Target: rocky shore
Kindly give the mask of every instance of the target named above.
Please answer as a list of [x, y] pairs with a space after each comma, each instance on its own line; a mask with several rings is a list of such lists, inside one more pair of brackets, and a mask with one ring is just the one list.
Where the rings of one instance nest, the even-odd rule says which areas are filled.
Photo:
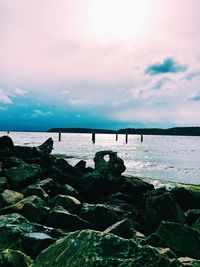
[[11, 138], [3, 135], [0, 139], [0, 267], [111, 267], [163, 267], [200, 266], [200, 192], [177, 187], [169, 191], [165, 187], [156, 189], [150, 184], [136, 177], [127, 177], [123, 175], [125, 168], [123, 160], [113, 151], [98, 151], [94, 156], [95, 169], [86, 166], [86, 162], [82, 160], [72, 167], [65, 159], [54, 157], [51, 153], [54, 141], [50, 138], [44, 143], [38, 147], [31, 147], [15, 146]]

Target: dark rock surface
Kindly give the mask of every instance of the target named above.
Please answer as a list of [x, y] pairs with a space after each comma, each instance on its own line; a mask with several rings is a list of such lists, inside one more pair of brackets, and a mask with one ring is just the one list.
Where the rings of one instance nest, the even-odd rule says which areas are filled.
[[[115, 152], [109, 150], [97, 152], [94, 159], [95, 169], [87, 167], [85, 161], [80, 161], [73, 167], [64, 159], [59, 159], [49, 154], [53, 148], [53, 139], [49, 139], [40, 146], [36, 147], [15, 146], [10, 137], [0, 137], [0, 266], [13, 267], [18, 267], [21, 259], [21, 267], [51, 266], [56, 267], [90, 266], [125, 267], [129, 266], [140, 267], [161, 267], [196, 266], [199, 255], [200, 214], [199, 199], [199, 193], [184, 189], [176, 188], [170, 191], [164, 188], [155, 189], [152, 185], [136, 177], [127, 177], [121, 174], [125, 171], [124, 161], [119, 158]], [[189, 264], [179, 261], [177, 257], [193, 257]], [[29, 256], [33, 261], [31, 265]]]

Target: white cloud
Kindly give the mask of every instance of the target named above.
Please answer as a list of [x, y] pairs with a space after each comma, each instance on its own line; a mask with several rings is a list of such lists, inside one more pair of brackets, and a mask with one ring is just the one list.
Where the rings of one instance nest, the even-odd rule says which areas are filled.
[[13, 104], [12, 100], [11, 100], [5, 92], [1, 89], [0, 90], [0, 103], [7, 104]]
[[19, 88], [15, 88], [15, 94], [19, 96], [26, 97], [27, 97], [28, 92], [26, 90]]
[[74, 100], [70, 100], [69, 103], [73, 106], [82, 106], [86, 105], [86, 101], [81, 99], [72, 99]]
[[45, 112], [41, 110], [36, 109], [34, 110], [33, 111], [33, 112], [31, 116], [33, 118], [43, 117], [48, 116], [52, 116], [53, 114], [53, 113], [49, 111]]
[[69, 90], [63, 90], [62, 93], [63, 95], [67, 95], [71, 93], [70, 92]]

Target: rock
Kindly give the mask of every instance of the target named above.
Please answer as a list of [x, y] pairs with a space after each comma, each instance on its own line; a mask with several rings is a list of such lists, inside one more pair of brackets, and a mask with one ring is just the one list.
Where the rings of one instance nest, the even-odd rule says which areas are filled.
[[141, 200], [141, 196], [149, 191], [150, 191], [154, 190], [154, 186], [144, 181], [143, 180], [136, 177], [130, 177], [132, 178], [124, 177], [123, 182], [120, 189], [120, 192], [130, 196], [136, 200], [139, 198], [140, 202]]
[[30, 196], [20, 201], [13, 205], [0, 209], [0, 214], [17, 213], [21, 214], [29, 220], [33, 222], [42, 222], [47, 215], [50, 209], [42, 199], [36, 196]]
[[200, 209], [191, 209], [193, 210], [189, 210], [185, 213], [186, 215], [186, 221], [189, 226], [190, 226], [196, 222], [200, 216]]
[[[113, 176], [119, 176], [124, 172], [126, 168], [122, 159], [117, 156], [117, 152], [113, 152], [113, 151], [108, 150], [106, 151], [100, 151], [95, 154], [94, 163], [95, 161], [95, 171], [100, 173], [104, 175], [108, 175], [109, 174]], [[106, 157], [108, 157], [108, 160], [106, 160]]]
[[6, 177], [0, 177], [0, 193], [4, 191], [4, 190], [8, 188], [9, 185], [7, 180]]
[[131, 224], [130, 220], [126, 219], [123, 220], [116, 223], [104, 230], [104, 233], [111, 233], [116, 235], [120, 237], [127, 238], [132, 238], [134, 234], [136, 231], [132, 228], [132, 224]]
[[106, 266], [111, 267], [126, 267], [130, 266], [141, 267], [175, 267], [182, 266], [176, 262], [172, 263], [170, 261], [167, 257], [162, 255], [156, 250], [150, 247], [137, 245], [133, 240], [124, 239], [112, 234], [103, 233], [90, 230], [83, 230], [70, 233], [64, 238], [56, 242], [38, 256], [32, 267], [47, 267], [51, 266], [58, 267], [80, 267], [78, 266], [87, 267], [95, 267], [93, 266], [104, 267]]
[[39, 151], [41, 151], [45, 154], [50, 154], [52, 152], [53, 148], [53, 140], [51, 137], [47, 139], [44, 143], [37, 147], [41, 150]]
[[7, 206], [12, 205], [23, 199], [24, 195], [21, 193], [11, 190], [5, 190], [0, 194], [0, 198], [1, 206]]
[[78, 200], [82, 200], [80, 195], [76, 189], [71, 186], [67, 184], [66, 184], [62, 186], [61, 186], [59, 190], [59, 193], [63, 195], [67, 195], [72, 196], [78, 199]]
[[82, 160], [81, 160], [73, 167], [76, 169], [81, 172], [85, 172], [86, 166], [86, 161]]
[[71, 196], [63, 195], [57, 195], [51, 199], [49, 203], [52, 208], [54, 208], [58, 206], [62, 206], [65, 209], [71, 213], [75, 213], [81, 210], [81, 205], [82, 205], [80, 201], [75, 198]]
[[171, 191], [174, 195], [179, 205], [183, 211], [186, 211], [190, 209], [200, 209], [200, 192], [196, 191], [189, 190], [182, 187], [177, 187], [171, 190]]
[[169, 247], [176, 255], [180, 257], [183, 256], [188, 256], [192, 258], [199, 259], [200, 259], [200, 233], [196, 230], [195, 230], [190, 227], [189, 226], [171, 222], [162, 222], [159, 227], [155, 234], [166, 244], [166, 247]]
[[42, 170], [40, 166], [35, 164], [23, 164], [16, 167], [14, 167], [6, 171], [5, 175], [7, 178], [11, 189], [20, 189], [34, 182], [42, 177]]
[[25, 163], [23, 160], [16, 157], [5, 157], [1, 158], [1, 160], [3, 164], [3, 169], [9, 169], [13, 167], [16, 167], [20, 165]]
[[148, 197], [146, 203], [145, 219], [147, 228], [150, 232], [154, 232], [158, 227], [162, 221], [168, 221], [172, 222], [185, 223], [185, 216], [183, 212], [180, 208], [176, 201], [175, 197], [170, 193], [165, 193], [161, 195], [153, 197]]
[[60, 185], [51, 178], [47, 178], [43, 180], [41, 180], [35, 184], [33, 185], [38, 186], [44, 190], [48, 195], [52, 197], [56, 195], [57, 195], [60, 190]]
[[46, 220], [47, 225], [61, 229], [69, 231], [73, 231], [85, 229], [95, 229], [94, 225], [80, 218], [79, 216], [71, 214], [62, 207], [60, 206], [55, 208], [49, 213], [49, 214]]
[[12, 151], [14, 149], [14, 145], [12, 139], [8, 136], [3, 136], [1, 137], [0, 138], [0, 150], [8, 149]]
[[0, 250], [4, 250], [8, 248], [12, 249], [16, 249], [21, 251], [34, 258], [44, 249], [47, 247], [57, 239], [63, 237], [65, 234], [60, 231], [56, 230], [52, 228], [42, 226], [42, 225], [32, 223], [19, 214], [14, 213], [12, 214], [0, 216]]
[[99, 230], [104, 230], [115, 223], [117, 223], [120, 219], [120, 215], [122, 215], [122, 211], [117, 210], [111, 207], [103, 205], [104, 204], [94, 204], [96, 205], [90, 204], [84, 204], [81, 210], [80, 217], [94, 225]]
[[30, 196], [35, 195], [42, 199], [43, 200], [48, 202], [49, 201], [49, 197], [47, 193], [37, 184], [34, 184], [30, 185], [23, 190], [22, 191], [22, 192], [26, 198], [27, 197]]
[[188, 257], [180, 257], [178, 260], [184, 265], [182, 266], [191, 267], [199, 267], [200, 265], [200, 260], [196, 260]]
[[49, 167], [50, 166], [52, 165], [55, 164], [55, 157], [54, 157], [50, 155], [43, 154], [37, 157], [32, 157], [24, 158], [24, 161], [29, 164], [36, 164], [40, 165], [40, 166], [45, 172]]
[[32, 262], [31, 258], [23, 253], [19, 251], [10, 249], [3, 250], [5, 251], [0, 252], [0, 266], [3, 267], [29, 267]]
[[200, 216], [192, 225], [191, 227], [199, 231], [200, 233]]

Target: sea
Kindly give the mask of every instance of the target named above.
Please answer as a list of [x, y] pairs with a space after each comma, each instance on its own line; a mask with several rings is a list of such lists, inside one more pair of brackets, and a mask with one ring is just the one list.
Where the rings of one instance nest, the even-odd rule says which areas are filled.
[[[117, 152], [117, 155], [123, 159], [126, 167], [125, 175], [139, 177], [150, 181], [155, 185], [165, 184], [169, 182], [176, 183], [191, 184], [200, 185], [200, 137], [196, 136], [152, 136], [148, 135], [143, 137], [144, 139], [142, 143], [140, 135], [128, 135], [128, 143], [126, 143], [124, 134], [119, 134], [116, 142], [116, 134], [96, 134], [96, 141], [93, 145], [91, 134], [66, 133], [62, 133], [61, 140], [59, 143], [58, 138], [58, 133], [40, 132], [10, 132], [9, 135], [12, 139], [15, 145], [32, 146], [37, 146], [43, 143], [47, 138], [52, 137], [54, 144], [54, 148], [51, 154], [61, 154], [66, 156], [66, 160], [73, 166], [80, 160], [85, 160], [88, 167], [94, 167], [94, 156], [97, 151], [110, 150]], [[0, 132], [0, 136], [7, 135], [7, 132]]]

